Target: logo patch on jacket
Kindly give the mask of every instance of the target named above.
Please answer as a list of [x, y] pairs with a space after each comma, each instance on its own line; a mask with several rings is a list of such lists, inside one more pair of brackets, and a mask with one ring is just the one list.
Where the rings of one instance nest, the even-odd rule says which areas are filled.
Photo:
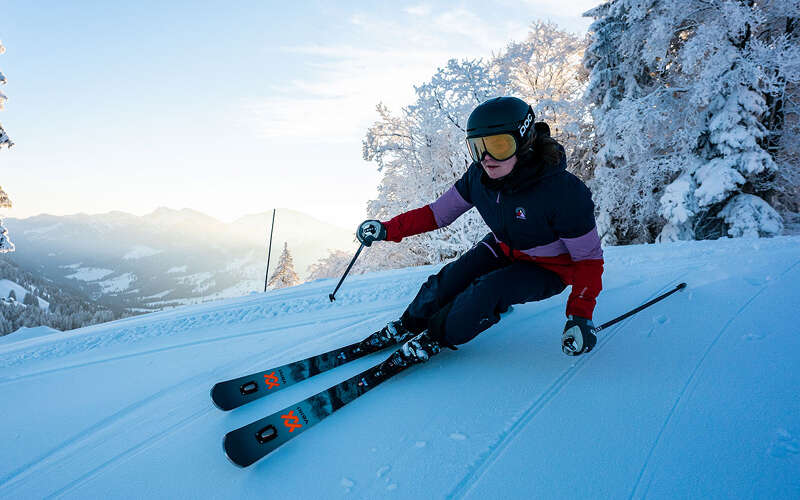
[[516, 219], [521, 220], [526, 220], [526, 214], [524, 208], [520, 207], [519, 207], [515, 209], [515, 215]]

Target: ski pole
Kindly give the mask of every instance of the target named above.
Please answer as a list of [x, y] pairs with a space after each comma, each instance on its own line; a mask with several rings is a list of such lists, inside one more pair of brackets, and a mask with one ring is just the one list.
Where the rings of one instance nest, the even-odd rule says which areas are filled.
[[364, 246], [362, 242], [354, 256], [337, 285], [333, 293], [329, 294], [329, 298], [331, 302], [335, 301], [335, 295], [342, 283], [354, 264], [361, 252]]
[[688, 285], [684, 282], [679, 284], [673, 289], [636, 308], [624, 314], [601, 325], [593, 329], [592, 332], [596, 333], [621, 321], [654, 304], [679, 290], [684, 288]]

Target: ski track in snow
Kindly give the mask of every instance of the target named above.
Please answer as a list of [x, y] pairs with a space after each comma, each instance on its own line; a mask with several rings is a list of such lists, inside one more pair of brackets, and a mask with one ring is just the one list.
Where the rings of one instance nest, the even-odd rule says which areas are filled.
[[800, 442], [796, 439], [785, 429], [778, 429], [776, 433], [777, 434], [771, 445], [769, 447], [768, 454], [776, 458], [785, 458], [792, 455], [800, 454]]
[[[592, 359], [591, 354], [575, 358], [575, 362], [565, 370], [543, 391], [541, 395], [527, 406], [520, 416], [516, 417], [513, 422], [504, 429], [477, 460], [469, 467], [467, 472], [451, 491], [446, 494], [446, 498], [462, 498], [469, 494], [470, 490], [479, 482], [486, 472], [499, 458], [507, 447], [520, 435], [522, 431], [547, 404], [552, 398], [556, 396], [567, 383], [580, 369], [585, 364]], [[603, 335], [598, 340], [598, 344], [595, 349], [598, 350], [613, 339], [617, 334], [633, 318], [628, 318], [604, 331]], [[687, 270], [668, 285], [650, 296], [643, 303], [673, 288], [692, 271]]]
[[[162, 313], [167, 318], [156, 322], [145, 322], [141, 325], [123, 326], [125, 322], [142, 322], [135, 317], [115, 322], [114, 333], [109, 334], [110, 327], [106, 325], [85, 328], [78, 334], [61, 333], [54, 337], [39, 338], [0, 346], [0, 367], [9, 368], [32, 360], [62, 357], [112, 345], [133, 343], [151, 338], [175, 335], [201, 328], [210, 328], [235, 324], [239, 325], [279, 317], [282, 323], [273, 329], [285, 328], [292, 324], [291, 315], [315, 310], [321, 313], [340, 310], [336, 303], [331, 303], [327, 296], [308, 299], [309, 289], [299, 292], [276, 294], [276, 298], [267, 302], [262, 301], [245, 308], [239, 303], [214, 307], [211, 311], [207, 309], [198, 314], [186, 314]], [[407, 279], [383, 288], [377, 293], [370, 294], [366, 300], [384, 305], [390, 303], [399, 307], [418, 284]], [[350, 297], [343, 293], [341, 298], [351, 304], [364, 303], [364, 297]], [[319, 321], [319, 316], [310, 322]]]
[[[690, 395], [696, 386], [697, 376], [709, 354], [728, 328], [750, 304], [775, 282], [770, 281], [765, 284], [742, 305], [727, 321], [705, 350], [680, 391], [657, 434], [638, 475], [629, 495], [629, 499], [635, 498], [645, 475], [650, 472], [650, 464], [665, 432], [668, 428], [677, 409], [686, 396]], [[650, 473], [650, 479], [647, 483], [638, 497], [645, 498], [655, 475]], [[779, 275], [781, 279], [799, 264], [800, 260], [795, 262]]]
[[[202, 345], [228, 341], [232, 339], [268, 334], [286, 330], [287, 324], [268, 328], [259, 328], [235, 334], [226, 334], [205, 339], [191, 341], [169, 346], [142, 350], [132, 353], [108, 357], [101, 359], [23, 374], [18, 376], [0, 377], [0, 386], [39, 376], [84, 367], [153, 354]], [[313, 325], [319, 323], [318, 319], [292, 323], [291, 328]], [[363, 313], [355, 313], [337, 316], [336, 320], [363, 317]], [[394, 309], [396, 306], [378, 308], [370, 312], [378, 313]]]
[[[583, 363], [589, 360], [589, 356], [583, 356], [578, 358], [550, 385], [545, 388], [542, 395], [525, 408], [518, 411], [495, 441], [475, 460], [466, 473], [451, 492], [442, 497], [447, 498], [460, 498], [468, 494], [472, 487], [477, 484], [482, 476], [497, 460], [502, 455], [502, 451], [519, 435], [521, 431], [535, 416], [563, 387], [574, 375]], [[616, 292], [623, 292], [633, 286], [645, 284], [643, 279], [629, 280], [604, 289], [607, 298]], [[617, 330], [634, 319], [629, 318], [603, 331], [598, 340], [598, 349], [616, 335]], [[683, 266], [679, 276], [649, 297], [641, 301], [644, 302], [671, 289], [692, 272], [693, 268], [688, 270]], [[428, 446], [428, 441], [415, 440], [411, 447], [401, 449], [398, 455], [394, 457], [396, 461], [403, 461], [409, 453], [419, 453], [419, 449]], [[459, 443], [466, 442], [469, 438], [465, 433], [458, 431], [444, 433], [446, 439]], [[551, 313], [563, 308], [563, 304], [559, 303], [539, 310], [528, 318]], [[371, 488], [378, 487], [374, 481], [370, 484]], [[388, 482], [390, 478], [384, 478], [384, 482]]]
[[[338, 497], [373, 498], [390, 497], [486, 497], [568, 496], [575, 486], [542, 482], [571, 476], [569, 469], [542, 466], [543, 477], [511, 481], [502, 474], [526, 457], [538, 458], [539, 449], [528, 446], [537, 435], [558, 438], [558, 429], [544, 429], [530, 423], [557, 422], [574, 386], [584, 382], [583, 375], [596, 370], [607, 343], [612, 350], [629, 338], [656, 340], [678, 323], [678, 317], [656, 311], [632, 329], [632, 317], [602, 332], [595, 352], [569, 361], [549, 350], [541, 356], [547, 367], [527, 390], [514, 389], [495, 399], [495, 384], [474, 384], [485, 368], [501, 378], [526, 374], [521, 352], [503, 353], [502, 348], [525, 345], [510, 340], [541, 314], [549, 328], [563, 310], [564, 295], [543, 307], [524, 308], [494, 330], [495, 342], [486, 337], [480, 340], [506, 358], [481, 356], [465, 349], [467, 360], [440, 356], [417, 375], [416, 370], [402, 376], [412, 391], [419, 391], [426, 406], [396, 402], [406, 388], [387, 386], [397, 413], [382, 414], [378, 394], [349, 408], [350, 415], [378, 418], [347, 422], [347, 414], [314, 431], [325, 447], [315, 447], [310, 436], [276, 452], [272, 459], [246, 471], [232, 470], [221, 455], [216, 439], [260, 408], [220, 417], [207, 396], [213, 382], [289, 362], [332, 348], [401, 310], [436, 266], [355, 279], [342, 290], [340, 303], [329, 303], [327, 293], [335, 282], [314, 283], [288, 290], [167, 311], [63, 333], [0, 345], [0, 384], [12, 403], [4, 468], [0, 474], [0, 498], [100, 497], [116, 491], [119, 496]], [[603, 475], [580, 487], [605, 486], [608, 497], [687, 497], [693, 486], [672, 472], [702, 474], [703, 468], [683, 465], [687, 455], [672, 445], [693, 449], [680, 434], [705, 408], [718, 408], [737, 388], [716, 400], [700, 401], [711, 371], [724, 366], [731, 337], [744, 346], [761, 346], [764, 357], [740, 357], [758, 363], [775, 363], [767, 348], [776, 334], [744, 320], [769, 318], [769, 300], [781, 297], [781, 312], [793, 308], [800, 239], [730, 240], [607, 249], [609, 281], [595, 316], [606, 318], [657, 288], [652, 297], [687, 279], [689, 287], [677, 294], [688, 313], [702, 315], [727, 299], [718, 316], [702, 330], [682, 329], [685, 338], [697, 339], [694, 349], [675, 350], [675, 360], [664, 362], [658, 375], [674, 376], [670, 385], [647, 401], [652, 416], [629, 445], [614, 457], [623, 461], [622, 473], [598, 454]], [[741, 470], [752, 484], [774, 487], [788, 499], [799, 490], [793, 475], [800, 456], [800, 433], [790, 397], [768, 399], [759, 392], [753, 402], [775, 406], [770, 417], [755, 416], [749, 429], [763, 431], [749, 448], [758, 465], [779, 471], [749, 476], [737, 455], [726, 456], [718, 466]], [[629, 412], [596, 443], [579, 442], [549, 449], [561, 463], [574, 452], [617, 450], [620, 425], [637, 426], [636, 415]], [[486, 409], [465, 398], [425, 400], [425, 389], [438, 382], [450, 382], [448, 389], [472, 388], [496, 406]], [[132, 378], [156, 364], [169, 366], [135, 383], [93, 386], [96, 375]], [[360, 444], [361, 453], [348, 455], [335, 428], [364, 433], [375, 440]], [[61, 396], [61, 380], [74, 379], [74, 386], [89, 391], [86, 408]], [[747, 497], [746, 486], [711, 476], [701, 480], [732, 496]], [[723, 453], [736, 450], [740, 439], [717, 435]], [[381, 414], [399, 426], [396, 434], [379, 428]], [[57, 401], [50, 402], [26, 389], [40, 386]], [[600, 389], [604, 404], [614, 404], [614, 393]], [[173, 449], [184, 445], [196, 455], [188, 458]], [[276, 396], [278, 406], [302, 392]], [[321, 379], [304, 384], [309, 389], [328, 385]], [[162, 470], [160, 461], [179, 464], [177, 469]], [[717, 456], [708, 446], [698, 459]], [[789, 351], [782, 360], [789, 367], [795, 358]], [[759, 246], [771, 251], [766, 260], [758, 254]], [[635, 390], [620, 400], [625, 403], [638, 396]], [[321, 452], [311, 458], [297, 449]], [[732, 286], [740, 286], [734, 296], [725, 295]], [[80, 415], [78, 420], [58, 419], [65, 415]], [[607, 373], [624, 377], [619, 368]], [[469, 417], [455, 420], [458, 411]], [[503, 359], [512, 362], [504, 372]]]
[[[13, 498], [14, 491], [40, 479], [51, 469], [56, 469], [63, 463], [73, 460], [91, 449], [100, 448], [118, 436], [120, 428], [129, 435], [142, 436], [136, 430], [140, 428], [146, 431], [148, 421], [137, 423], [134, 414], [172, 395], [186, 395], [185, 399], [191, 401], [207, 401], [206, 394], [212, 385], [216, 373], [251, 366], [255, 363], [262, 363], [268, 353], [275, 357], [270, 348], [253, 354], [245, 359], [230, 361], [221, 366], [179, 381], [147, 397], [137, 401], [98, 422], [94, 422], [86, 429], [62, 442], [47, 452], [0, 478], [0, 492], [7, 498]], [[119, 461], [142, 451], [213, 410], [212, 405], [209, 401], [200, 411], [190, 411], [188, 415], [172, 416], [171, 421], [164, 429], [114, 454], [72, 481], [46, 496], [51, 497], [63, 495], [101, 474], [105, 469]], [[341, 331], [374, 321], [376, 314], [365, 317], [363, 313], [356, 315], [347, 315], [346, 319], [357, 315], [358, 320], [346, 324], [321, 337], [322, 340], [339, 335]], [[307, 348], [307, 344], [297, 344], [279, 354], [284, 358]], [[205, 384], [196, 384], [198, 379], [210, 381]], [[382, 307], [378, 312], [385, 312], [390, 307]], [[128, 420], [134, 420], [133, 425], [128, 425]], [[186, 387], [196, 387], [187, 391]], [[234, 335], [227, 338], [233, 338], [240, 335]]]

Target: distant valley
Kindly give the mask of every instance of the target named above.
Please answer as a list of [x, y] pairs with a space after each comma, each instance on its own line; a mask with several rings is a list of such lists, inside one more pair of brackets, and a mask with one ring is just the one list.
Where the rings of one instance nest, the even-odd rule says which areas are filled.
[[[16, 252], [3, 256], [21, 268], [55, 285], [74, 290], [118, 312], [144, 312], [220, 298], [238, 296], [263, 289], [268, 238], [272, 212], [247, 216], [228, 224], [196, 211], [161, 208], [142, 217], [116, 211], [97, 215], [80, 214], [65, 216], [41, 215], [24, 219], [3, 219], [16, 246]], [[332, 226], [303, 213], [285, 209], [277, 209], [270, 273], [275, 266], [285, 241], [293, 258], [296, 272], [304, 279], [309, 266], [333, 250], [353, 251], [356, 247], [352, 230]]]

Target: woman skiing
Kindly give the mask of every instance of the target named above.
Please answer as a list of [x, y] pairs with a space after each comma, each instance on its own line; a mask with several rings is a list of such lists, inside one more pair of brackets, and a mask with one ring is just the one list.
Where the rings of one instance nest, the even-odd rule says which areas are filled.
[[467, 342], [500, 320], [500, 315], [512, 305], [545, 299], [562, 292], [568, 284], [573, 286], [566, 307], [567, 320], [562, 333], [562, 351], [571, 356], [591, 351], [596, 342], [591, 319], [597, 296], [602, 289], [603, 256], [594, 218], [594, 207], [589, 190], [582, 181], [566, 170], [566, 157], [563, 147], [549, 136], [549, 127], [544, 123], [534, 123], [534, 112], [528, 104], [516, 97], [497, 97], [475, 107], [467, 122], [467, 146], [473, 162], [463, 176], [447, 191], [431, 204], [400, 214], [388, 221], [366, 220], [357, 229], [357, 238], [366, 246], [381, 240], [400, 242], [402, 238], [445, 227], [474, 205], [491, 231], [474, 247], [427, 279], [400, 319], [390, 323], [375, 335], [386, 341], [401, 341], [426, 330], [410, 346], [410, 355], [423, 362], [441, 346], [451, 347]]

